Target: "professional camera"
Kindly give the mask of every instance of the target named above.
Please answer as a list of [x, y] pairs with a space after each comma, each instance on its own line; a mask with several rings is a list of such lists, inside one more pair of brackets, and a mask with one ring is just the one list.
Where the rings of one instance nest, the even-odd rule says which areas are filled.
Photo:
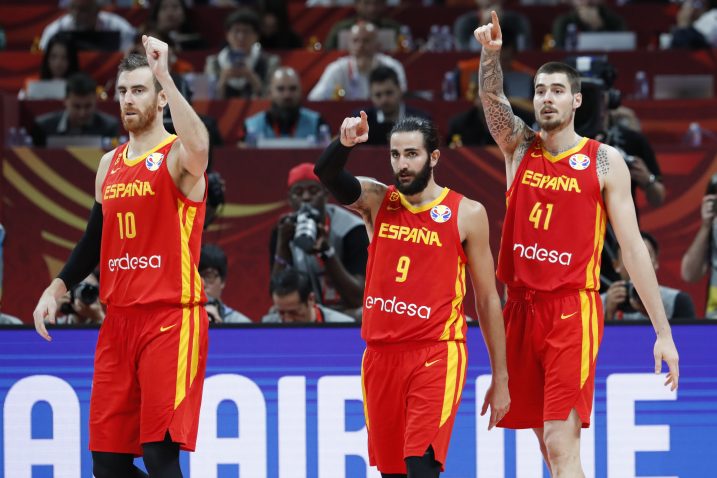
[[78, 299], [88, 307], [97, 301], [99, 296], [99, 288], [95, 285], [85, 282], [80, 282], [70, 290], [70, 302], [62, 304], [60, 311], [65, 315], [75, 313], [73, 306], [75, 299]]
[[627, 281], [625, 285], [627, 293], [624, 301], [618, 305], [617, 309], [623, 311], [634, 311], [635, 309], [632, 305], [630, 301], [634, 299], [636, 303], [642, 305], [642, 301], [632, 281]]
[[321, 217], [319, 211], [307, 203], [302, 203], [296, 214], [296, 225], [293, 240], [295, 245], [307, 253], [311, 253], [317, 239], [318, 227]]

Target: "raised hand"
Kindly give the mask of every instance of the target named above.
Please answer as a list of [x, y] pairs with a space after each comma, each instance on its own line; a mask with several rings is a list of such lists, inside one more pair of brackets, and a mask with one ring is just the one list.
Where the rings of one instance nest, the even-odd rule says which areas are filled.
[[159, 81], [169, 77], [168, 55], [169, 56], [168, 44], [154, 37], [143, 35], [141, 40], [146, 51], [149, 66], [153, 74]]
[[359, 143], [367, 142], [369, 129], [366, 113], [362, 110], [360, 113], [360, 117], [349, 117], [345, 118], [340, 129], [340, 140], [343, 145], [347, 147], [351, 147]]
[[497, 14], [495, 11], [491, 11], [491, 23], [486, 24], [479, 27], [473, 32], [476, 39], [482, 46], [482, 48], [489, 50], [496, 51], [500, 50], [502, 46], [502, 34]]

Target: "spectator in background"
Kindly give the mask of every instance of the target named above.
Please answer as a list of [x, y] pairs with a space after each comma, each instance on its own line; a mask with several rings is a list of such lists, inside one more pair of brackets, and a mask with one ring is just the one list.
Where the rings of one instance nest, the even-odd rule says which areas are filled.
[[260, 42], [263, 47], [268, 50], [283, 50], [298, 49], [303, 47], [304, 43], [303, 39], [291, 27], [286, 9], [286, 4], [266, 8], [261, 15], [261, 27]]
[[273, 311], [263, 317], [261, 323], [348, 323], [357, 322], [354, 318], [316, 303], [316, 299], [308, 274], [292, 268], [288, 268], [272, 275], [271, 279], [270, 288], [273, 304]]
[[237, 10], [226, 19], [225, 24], [227, 46], [218, 53], [207, 58], [205, 70], [207, 74], [217, 82], [217, 97], [221, 99], [235, 97], [254, 98], [264, 96], [268, 80], [275, 69], [279, 66], [280, 60], [278, 56], [268, 54], [262, 50], [262, 46], [259, 42], [260, 22], [258, 15], [252, 11], [246, 10]]
[[225, 304], [221, 299], [222, 293], [226, 285], [226, 280], [228, 265], [226, 254], [218, 245], [212, 244], [204, 244], [201, 248], [198, 271], [204, 282], [204, 290], [207, 297], [206, 309], [209, 320], [214, 323], [253, 323], [248, 317]]
[[111, 12], [101, 11], [102, 0], [69, 0], [67, 7], [67, 13], [46, 26], [42, 33], [40, 41], [40, 48], [45, 50], [51, 38], [60, 31], [118, 31], [120, 35], [120, 50], [125, 50], [131, 44], [136, 33], [135, 28], [121, 16]]
[[[372, 70], [369, 76], [369, 87], [372, 106], [365, 110], [371, 134], [366, 143], [374, 145], [388, 145], [388, 136], [393, 126], [398, 120], [408, 116], [415, 116], [431, 120], [430, 115], [426, 112], [405, 104], [403, 100], [403, 96], [395, 70], [386, 66], [379, 66]], [[353, 116], [359, 116], [359, 111], [354, 111]]]
[[339, 39], [341, 32], [348, 31], [357, 23], [361, 22], [373, 24], [378, 30], [392, 30], [398, 39], [402, 24], [388, 17], [386, 11], [386, 0], [356, 0], [354, 4], [355, 10], [355, 15], [334, 24], [328, 34], [324, 46], [327, 49], [335, 49], [339, 48]]
[[293, 138], [319, 138], [319, 128], [326, 123], [319, 113], [301, 106], [302, 100], [302, 95], [300, 78], [294, 69], [290, 67], [280, 67], [272, 74], [269, 86], [269, 96], [271, 104], [269, 109], [255, 114], [244, 121], [244, 139], [261, 137], [268, 138], [288, 137]]
[[676, 25], [672, 32], [671, 48], [700, 49], [705, 49], [713, 47], [717, 47], [717, 0], [684, 0], [677, 13], [676, 18]]
[[[620, 280], [613, 282], [605, 293], [601, 294], [605, 320], [649, 320], [644, 306], [631, 281], [626, 268], [623, 263], [620, 250], [618, 246], [616, 259], [613, 264], [614, 268], [620, 275]], [[671, 320], [680, 319], [695, 319], [695, 309], [691, 297], [685, 292], [660, 285], [659, 290], [667, 318]], [[659, 246], [656, 240], [651, 234], [640, 231], [645, 243], [655, 271], [659, 268], [658, 256], [659, 252]]]
[[369, 98], [369, 83], [368, 78], [371, 71], [379, 65], [388, 66], [396, 71], [402, 91], [407, 91], [405, 70], [400, 62], [389, 56], [378, 52], [379, 46], [376, 26], [370, 23], [360, 22], [352, 26], [349, 48], [349, 55], [339, 58], [328, 65], [317, 83], [308, 96], [309, 101], [317, 101], [337, 99], [356, 100], [365, 100]]
[[33, 75], [26, 78], [24, 89], [20, 91], [19, 98], [22, 99], [28, 98], [28, 91], [30, 83], [37, 81], [61, 80], [65, 80], [70, 76], [79, 71], [79, 63], [77, 50], [71, 38], [67, 35], [63, 33], [59, 33], [53, 37], [49, 41], [46, 49], [44, 50], [39, 75]]
[[453, 148], [464, 146], [477, 146], [494, 145], [496, 144], [491, 135], [487, 125], [480, 97], [476, 95], [473, 107], [450, 118], [448, 135], [446, 139], [446, 144]]
[[206, 46], [200, 34], [196, 31], [192, 25], [190, 12], [186, 2], [183, 0], [154, 0], [151, 5], [149, 13], [149, 28], [160, 35], [157, 37], [166, 36], [172, 40], [175, 51], [183, 51], [203, 48]]
[[575, 24], [578, 32], [598, 32], [621, 31], [625, 30], [625, 23], [622, 17], [608, 8], [603, 4], [603, 0], [569, 0], [573, 7], [569, 12], [560, 16], [554, 21], [552, 30], [556, 48], [565, 48], [565, 44], [566, 32], [569, 24]]
[[463, 14], [456, 19], [453, 26], [456, 50], [469, 51], [480, 51], [481, 47], [479, 42], [475, 38], [473, 33], [476, 28], [491, 21], [491, 11], [495, 10], [500, 19], [502, 29], [505, 33], [506, 27], [515, 33], [515, 43], [517, 51], [523, 51], [531, 48], [531, 24], [525, 15], [512, 11], [503, 8], [504, 0], [476, 0], [477, 8], [473, 11]]
[[96, 269], [93, 273], [89, 274], [84, 280], [76, 285], [64, 295], [56, 300], [57, 308], [56, 323], [60, 324], [77, 325], [101, 325], [105, 318], [105, 310], [103, 305], [99, 300], [99, 270]]
[[289, 190], [288, 199], [292, 212], [282, 215], [272, 233], [269, 246], [271, 271], [273, 275], [291, 266], [308, 273], [317, 303], [341, 311], [356, 318], [360, 317], [364, 288], [364, 277], [368, 254], [368, 237], [362, 220], [356, 215], [337, 205], [327, 204], [327, 192], [315, 174], [312, 163], [301, 163], [290, 170], [287, 183]]
[[97, 84], [91, 77], [81, 72], [68, 77], [66, 85], [65, 109], [45, 114], [36, 119], [32, 130], [33, 142], [34, 146], [46, 146], [47, 137], [53, 135], [82, 136], [117, 137], [119, 133], [119, 121], [112, 116], [97, 110], [96, 105], [96, 92]]
[[704, 314], [705, 318], [717, 319], [717, 223], [715, 219], [717, 215], [717, 174], [713, 174], [709, 182], [705, 194], [702, 199], [700, 209], [700, 226], [691, 244], [682, 257], [681, 268], [681, 278], [687, 282], [696, 282], [700, 280], [707, 274], [708, 280], [706, 308]]

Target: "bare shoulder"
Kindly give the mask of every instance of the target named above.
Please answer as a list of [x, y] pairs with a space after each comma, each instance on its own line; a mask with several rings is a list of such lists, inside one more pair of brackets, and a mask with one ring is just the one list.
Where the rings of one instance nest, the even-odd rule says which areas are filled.
[[522, 133], [515, 149], [509, 157], [505, 158], [515, 168], [517, 168], [525, 154], [535, 140], [537, 133], [520, 120], [519, 120], [524, 126]]
[[459, 205], [458, 216], [458, 228], [462, 241], [477, 233], [483, 228], [487, 228], [488, 222], [487, 213], [483, 204], [475, 200], [463, 197]]
[[104, 154], [100, 159], [97, 171], [95, 183], [95, 197], [98, 202], [101, 202], [101, 198], [102, 196], [101, 191], [102, 185], [109, 169], [117, 148], [116, 148]]
[[386, 185], [373, 178], [360, 176], [358, 178], [361, 185], [361, 195], [357, 201], [351, 205], [349, 207], [363, 214], [364, 212], [369, 213], [373, 209], [379, 207], [383, 199], [388, 188]]
[[617, 172], [629, 172], [622, 156], [618, 150], [613, 147], [606, 144], [601, 144], [597, 150], [596, 165], [599, 180], [603, 182]]

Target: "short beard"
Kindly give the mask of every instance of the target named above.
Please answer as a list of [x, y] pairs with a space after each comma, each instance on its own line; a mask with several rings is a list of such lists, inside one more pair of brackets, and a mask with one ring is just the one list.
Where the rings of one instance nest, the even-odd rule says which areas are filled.
[[399, 192], [406, 196], [409, 196], [417, 194], [423, 191], [427, 187], [428, 183], [432, 176], [432, 168], [430, 164], [430, 156], [426, 161], [424, 167], [417, 173], [412, 181], [406, 184], [401, 184], [399, 177], [399, 173], [395, 173], [395, 185]]
[[127, 131], [134, 134], [139, 134], [149, 130], [152, 126], [152, 124], [155, 120], [158, 113], [157, 108], [157, 103], [156, 103], [145, 112], [140, 112], [137, 114], [139, 121], [130, 127], [126, 121], [126, 117], [122, 114], [122, 122], [125, 129]]
[[544, 121], [539, 118], [538, 113], [536, 113], [536, 121], [538, 125], [543, 131], [550, 132], [555, 131], [561, 129], [574, 119], [572, 113], [566, 121], [561, 121], [560, 119]]

